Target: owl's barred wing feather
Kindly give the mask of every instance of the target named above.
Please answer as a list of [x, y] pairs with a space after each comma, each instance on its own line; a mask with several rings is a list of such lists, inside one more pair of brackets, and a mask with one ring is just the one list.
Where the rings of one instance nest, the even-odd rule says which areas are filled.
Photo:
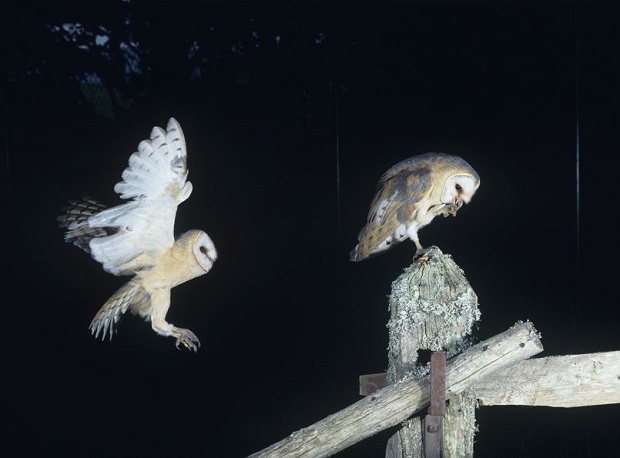
[[69, 201], [69, 205], [60, 210], [64, 213], [57, 218], [60, 227], [66, 229], [65, 238], [65, 242], [72, 243], [88, 253], [91, 253], [89, 242], [94, 238], [101, 237], [105, 237], [116, 232], [113, 228], [107, 228], [103, 227], [93, 228], [88, 225], [88, 218], [106, 209], [106, 206], [90, 198], [85, 198], [82, 200], [73, 200]]
[[130, 280], [124, 285], [111, 297], [106, 302], [97, 313], [90, 324], [89, 328], [94, 336], [98, 338], [101, 332], [103, 341], [109, 333], [109, 339], [111, 340], [115, 330], [114, 326], [119, 320], [121, 315], [125, 313], [132, 302], [138, 302], [148, 300], [146, 292], [137, 284]]

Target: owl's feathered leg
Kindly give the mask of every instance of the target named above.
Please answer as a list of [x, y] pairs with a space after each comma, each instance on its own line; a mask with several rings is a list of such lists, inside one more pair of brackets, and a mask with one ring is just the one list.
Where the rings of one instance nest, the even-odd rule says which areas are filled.
[[433, 245], [429, 247], [425, 248], [421, 245], [418, 237], [416, 228], [409, 228], [408, 233], [410, 239], [414, 242], [416, 247], [416, 251], [412, 260], [417, 263], [427, 263], [438, 250], [440, 254], [441, 253], [438, 247]]
[[195, 352], [200, 346], [200, 342], [196, 335], [188, 329], [180, 328], [173, 325], [165, 320], [166, 315], [170, 305], [170, 290], [159, 289], [154, 291], [151, 295], [151, 311], [150, 316], [152, 329], [159, 334], [165, 336], [173, 336], [176, 340], [176, 346], [178, 349], [181, 344], [186, 348]]
[[420, 243], [417, 231], [418, 231], [418, 226], [412, 225], [407, 228], [407, 234], [414, 243], [416, 247], [416, 251], [413, 258], [413, 262], [421, 262], [423, 263], [428, 261], [430, 257], [426, 254], [434, 247], [424, 248]]

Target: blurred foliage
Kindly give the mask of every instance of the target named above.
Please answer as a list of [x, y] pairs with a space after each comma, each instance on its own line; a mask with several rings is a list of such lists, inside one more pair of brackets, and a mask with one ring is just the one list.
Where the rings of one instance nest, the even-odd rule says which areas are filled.
[[[52, 5], [32, 1], [18, 9], [10, 31], [8, 82], [24, 89], [22, 96], [46, 97], [45, 93], [67, 103], [88, 106], [100, 116], [110, 118], [155, 95], [171, 97], [189, 87], [199, 87], [214, 97], [231, 97], [262, 92], [264, 99], [256, 102], [268, 105], [275, 101], [292, 104], [286, 109], [305, 122], [311, 122], [318, 94], [330, 94], [334, 87], [334, 63], [346, 56], [345, 48], [355, 45], [330, 31], [327, 11], [329, 4], [264, 3], [240, 4], [236, 2], [150, 2], [131, 0], [116, 0], [92, 4], [65, 2]], [[284, 90], [287, 97], [272, 97]]]

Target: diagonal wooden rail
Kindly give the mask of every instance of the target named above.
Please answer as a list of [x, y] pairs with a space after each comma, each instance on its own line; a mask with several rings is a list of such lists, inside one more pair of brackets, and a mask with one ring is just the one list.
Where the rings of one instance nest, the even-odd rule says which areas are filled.
[[[354, 444], [383, 430], [399, 424], [415, 413], [428, 406], [430, 398], [430, 375], [419, 379], [409, 377], [379, 390], [354, 404], [310, 426], [294, 432], [286, 438], [250, 456], [251, 458], [308, 457], [316, 458], [330, 456]], [[509, 367], [542, 351], [539, 334], [530, 322], [519, 322], [508, 330], [467, 349], [446, 363], [446, 389], [447, 397], [460, 393], [483, 381], [498, 371]]]

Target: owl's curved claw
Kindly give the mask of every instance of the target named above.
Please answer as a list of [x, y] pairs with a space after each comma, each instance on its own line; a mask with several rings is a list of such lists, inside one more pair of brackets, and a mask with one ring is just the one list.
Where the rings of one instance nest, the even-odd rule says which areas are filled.
[[451, 216], [456, 217], [458, 209], [461, 207], [455, 204], [447, 204], [443, 207], [442, 212], [443, 216], [446, 217]]
[[426, 248], [418, 249], [415, 254], [413, 260], [414, 262], [419, 263], [425, 264], [435, 255], [442, 254], [441, 250], [436, 246], [434, 245]]
[[194, 333], [188, 329], [177, 328], [176, 330], [177, 336], [175, 345], [178, 350], [181, 344], [186, 348], [192, 351], [197, 352], [197, 350], [200, 346], [200, 341]]

